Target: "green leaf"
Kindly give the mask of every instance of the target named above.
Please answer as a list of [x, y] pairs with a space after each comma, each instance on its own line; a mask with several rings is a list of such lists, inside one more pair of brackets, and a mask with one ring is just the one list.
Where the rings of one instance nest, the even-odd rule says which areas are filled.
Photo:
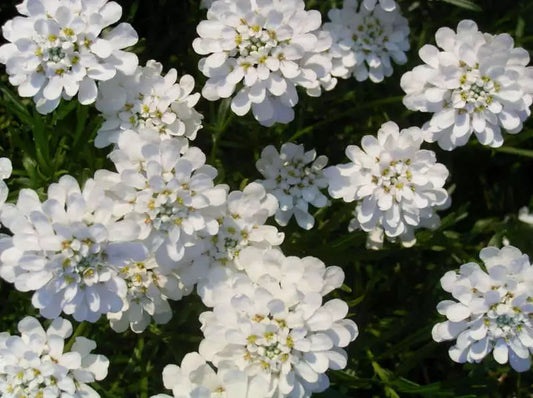
[[515, 32], [515, 36], [517, 39], [521, 39], [523, 37], [525, 29], [526, 24], [524, 18], [520, 17], [518, 17]]
[[512, 147], [504, 146], [505, 147], [493, 148], [496, 152], [500, 152], [512, 154], [526, 157], [533, 158], [533, 150], [524, 149]]
[[456, 6], [474, 11], [482, 11], [482, 8], [477, 4], [473, 1], [469, 0], [443, 0], [443, 1]]
[[7, 88], [4, 84], [0, 83], [0, 92], [3, 94], [6, 101], [3, 101], [3, 105], [12, 113], [15, 114], [20, 121], [28, 126], [31, 126], [33, 122], [33, 118], [27, 108], [22, 102], [18, 96], [14, 94], [11, 90]]
[[60, 104], [57, 109], [53, 112], [52, 117], [52, 123], [54, 126], [57, 122], [62, 120], [66, 118], [76, 107], [79, 103], [76, 101], [61, 101]]

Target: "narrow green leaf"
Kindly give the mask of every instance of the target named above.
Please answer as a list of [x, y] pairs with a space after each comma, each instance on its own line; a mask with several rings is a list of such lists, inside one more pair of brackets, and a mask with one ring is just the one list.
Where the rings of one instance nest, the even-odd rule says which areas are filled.
[[53, 112], [52, 117], [52, 123], [54, 126], [57, 122], [62, 120], [66, 118], [76, 107], [79, 103], [76, 101], [62, 101], [56, 110]]
[[473, 1], [469, 0], [443, 0], [443, 1], [456, 6], [474, 11], [482, 11], [482, 8], [477, 4]]
[[515, 31], [515, 38], [520, 39], [523, 37], [526, 25], [524, 18], [520, 17], [518, 17], [517, 21], [517, 25]]
[[505, 147], [493, 148], [496, 152], [500, 152], [512, 154], [520, 156], [528, 157], [533, 158], [533, 150], [524, 149], [512, 147], [504, 146]]

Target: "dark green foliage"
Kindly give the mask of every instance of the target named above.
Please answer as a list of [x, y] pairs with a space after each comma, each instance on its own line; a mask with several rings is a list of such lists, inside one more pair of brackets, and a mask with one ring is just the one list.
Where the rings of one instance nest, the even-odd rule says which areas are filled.
[[[505, 136], [505, 146], [495, 151], [472, 140], [467, 146], [448, 153], [426, 144], [450, 170], [449, 187], [453, 187], [452, 208], [442, 213], [442, 227], [434, 232], [417, 232], [418, 244], [409, 250], [388, 243], [382, 251], [366, 251], [364, 232], [348, 234], [347, 229], [353, 206], [338, 201], [316, 213], [317, 223], [312, 231], [304, 232], [293, 222], [285, 229], [286, 239], [283, 248], [288, 255], [317, 256], [328, 265], [340, 265], [346, 272], [345, 287], [333, 294], [349, 302], [351, 316], [359, 325], [360, 335], [349, 348], [349, 366], [345, 371], [330, 372], [332, 387], [318, 397], [329, 398], [418, 396], [425, 397], [528, 397], [533, 389], [532, 372], [519, 375], [506, 366], [499, 366], [489, 356], [479, 365], [460, 365], [451, 361], [446, 353], [450, 343], [436, 344], [431, 338], [431, 328], [440, 318], [435, 309], [437, 303], [448, 296], [440, 287], [439, 280], [444, 273], [477, 258], [480, 249], [488, 244], [500, 246], [504, 237], [529, 255], [533, 255], [533, 227], [519, 222], [516, 217], [519, 208], [530, 203], [533, 193], [533, 122], [530, 118], [521, 134]], [[206, 118], [195, 144], [207, 154], [210, 163], [219, 169], [219, 180], [236, 189], [260, 177], [254, 163], [265, 145], [294, 141], [329, 157], [331, 165], [345, 162], [344, 149], [349, 144], [359, 144], [363, 135], [376, 133], [382, 122], [393, 120], [402, 128], [421, 125], [428, 120], [428, 114], [410, 112], [402, 105], [401, 74], [421, 63], [416, 52], [423, 44], [434, 43], [434, 33], [441, 26], [455, 27], [461, 19], [473, 18], [484, 32], [513, 34], [518, 46], [533, 49], [533, 0], [468, 0], [402, 0], [400, 6], [410, 22], [412, 47], [407, 65], [395, 66], [395, 73], [382, 84], [358, 83], [354, 80], [340, 81], [336, 89], [318, 98], [300, 97], [295, 121], [286, 126], [260, 127], [250, 115], [241, 119], [229, 111], [227, 102], [210, 103], [202, 99], [197, 108]], [[30, 100], [21, 100], [2, 69], [0, 77], [0, 155], [13, 159], [14, 175], [9, 181], [12, 201], [16, 200], [19, 188], [30, 187], [44, 196], [48, 185], [67, 172], [84, 182], [98, 168], [112, 168], [105, 150], [96, 150], [92, 144], [100, 120], [94, 108], [65, 102], [50, 116], [39, 116]], [[110, 374], [96, 388], [104, 398], [134, 397], [146, 398], [163, 390], [161, 372], [166, 363], [179, 363], [186, 352], [197, 350], [200, 339], [198, 316], [205, 309], [195, 295], [172, 304], [175, 314], [171, 322], [162, 326], [152, 326], [142, 335], [131, 333], [116, 334], [108, 327], [105, 317], [85, 330], [85, 335], [97, 341], [98, 351], [111, 359]], [[143, 63], [149, 59], [157, 59], [167, 68], [176, 67], [180, 75], [187, 73], [194, 75], [199, 91], [205, 81], [196, 66], [200, 57], [193, 52], [191, 45], [197, 24], [206, 13], [198, 8], [199, 0], [117, 0], [124, 8], [124, 19], [133, 24], [141, 39], [135, 49]], [[30, 295], [17, 292], [8, 283], [0, 282], [0, 330], [15, 332], [17, 322], [27, 314], [37, 314], [30, 303]], [[320, 9], [324, 16], [332, 5], [341, 6], [342, 0], [307, 0], [308, 7]], [[0, 22], [15, 16], [15, 0], [4, 0], [0, 6]]]

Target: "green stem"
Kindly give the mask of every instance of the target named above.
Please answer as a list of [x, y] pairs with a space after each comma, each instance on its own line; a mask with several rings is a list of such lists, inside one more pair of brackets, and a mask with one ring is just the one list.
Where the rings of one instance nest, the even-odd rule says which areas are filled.
[[37, 162], [39, 163], [41, 170], [45, 172], [49, 177], [51, 174], [51, 170], [50, 155], [48, 137], [48, 131], [42, 116], [35, 111], [34, 110], [32, 129], [33, 134], [36, 153]]
[[220, 139], [227, 128], [232, 118], [233, 114], [230, 109], [231, 99], [224, 99], [220, 104], [217, 115], [217, 119], [215, 124], [212, 128], [212, 139], [213, 143], [211, 151], [210, 156], [209, 164], [214, 165], [215, 163]]
[[500, 152], [512, 154], [526, 157], [533, 158], [533, 150], [524, 149], [506, 146], [505, 147], [493, 148], [495, 151]]
[[67, 343], [64, 348], [64, 352], [68, 352], [71, 350], [76, 338], [84, 334], [88, 328], [89, 324], [89, 323], [84, 321], [80, 323], [79, 323], [74, 332]]
[[139, 364], [142, 359], [142, 355], [144, 348], [144, 337], [140, 336], [137, 341], [133, 350], [126, 364], [123, 368], [121, 372], [116, 380], [111, 387], [111, 392], [118, 387], [124, 379], [127, 374], [135, 364], [137, 360]]
[[210, 165], [214, 165], [216, 160], [216, 156], [218, 149], [218, 143], [224, 131], [222, 130], [215, 130], [213, 134], [212, 135], [212, 140], [213, 144], [211, 150], [209, 163]]
[[[74, 141], [72, 146], [77, 149], [81, 139], [84, 135], [84, 131], [87, 124], [87, 120], [89, 115], [89, 107], [82, 105], [78, 103], [76, 111], [76, 126], [74, 132]], [[89, 137], [86, 136], [85, 145], [87, 142]]]

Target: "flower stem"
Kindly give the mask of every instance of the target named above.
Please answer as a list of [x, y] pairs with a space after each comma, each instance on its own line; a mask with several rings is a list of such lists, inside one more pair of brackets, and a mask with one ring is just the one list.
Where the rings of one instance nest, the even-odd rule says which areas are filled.
[[82, 336], [80, 335], [85, 334], [85, 332], [88, 328], [89, 325], [88, 322], [82, 321], [83, 322], [79, 323], [74, 332], [67, 343], [64, 348], [64, 352], [69, 352], [71, 349], [77, 337]]
[[224, 99], [220, 104], [217, 114], [217, 119], [215, 124], [212, 128], [212, 139], [213, 143], [211, 151], [210, 156], [209, 164], [214, 165], [216, 160], [216, 157], [218, 149], [218, 144], [222, 135], [225, 131], [228, 125], [231, 120], [233, 114], [230, 110], [231, 99]]
[[533, 150], [529, 150], [525, 149], [506, 146], [501, 146], [503, 147], [493, 148], [493, 149], [498, 152], [502, 152], [511, 154], [533, 158]]

